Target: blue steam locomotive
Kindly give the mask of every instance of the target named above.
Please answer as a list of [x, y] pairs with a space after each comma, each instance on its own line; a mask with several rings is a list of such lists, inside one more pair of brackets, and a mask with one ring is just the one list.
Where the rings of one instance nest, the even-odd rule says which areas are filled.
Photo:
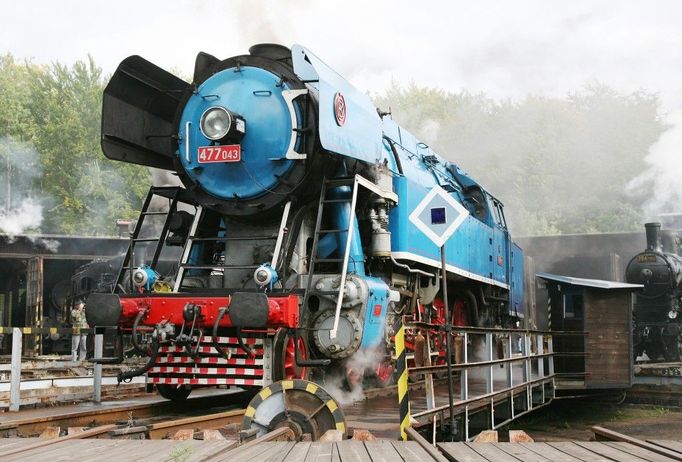
[[[375, 380], [383, 384], [392, 377], [393, 323], [401, 315], [433, 325], [445, 323], [445, 313], [452, 312], [451, 322], [461, 325], [510, 326], [523, 316], [523, 252], [510, 239], [502, 204], [458, 166], [445, 160], [375, 107], [369, 99], [306, 48], [263, 44], [251, 47], [248, 54], [221, 60], [202, 52], [197, 56], [192, 83], [187, 83], [136, 55], [123, 60], [103, 93], [102, 148], [108, 158], [171, 171], [178, 175], [184, 187], [152, 187], [143, 208], [113, 294], [95, 294], [90, 303], [89, 324], [131, 330], [138, 349], [150, 357], [148, 365], [130, 374], [145, 373], [163, 395], [177, 400], [186, 397], [192, 387], [208, 385], [264, 386], [277, 380], [313, 378], [320, 382], [337, 373], [350, 381]], [[411, 223], [409, 217], [432, 188], [440, 187], [461, 206], [463, 220], [446, 245], [448, 292], [455, 295], [448, 312], [441, 301], [439, 248]], [[176, 271], [161, 275], [157, 268], [164, 259], [177, 259]], [[436, 338], [432, 347], [436, 361], [443, 361], [445, 348]], [[174, 248], [176, 257], [162, 256]]]

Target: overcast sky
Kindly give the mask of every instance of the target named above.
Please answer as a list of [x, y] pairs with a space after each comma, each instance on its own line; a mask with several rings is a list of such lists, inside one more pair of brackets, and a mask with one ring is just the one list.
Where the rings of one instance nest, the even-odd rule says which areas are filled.
[[222, 58], [245, 52], [251, 44], [272, 41], [288, 45], [300, 42], [364, 91], [380, 92], [392, 79], [458, 91], [484, 92], [496, 98], [518, 98], [530, 93], [556, 96], [581, 88], [586, 82], [597, 79], [625, 93], [644, 88], [661, 94], [666, 110], [682, 109], [682, 1], [548, 1], [433, 1], [425, 0], [397, 1], [355, 0], [333, 1], [292, 0], [283, 1], [239, 0], [134, 0], [35, 0], [28, 2], [4, 0], [0, 17], [0, 53], [9, 52], [18, 57], [31, 57], [40, 64], [57, 60], [68, 64], [89, 54], [110, 74], [124, 57], [136, 53], [167, 69], [176, 68], [190, 76], [196, 52], [205, 51]]

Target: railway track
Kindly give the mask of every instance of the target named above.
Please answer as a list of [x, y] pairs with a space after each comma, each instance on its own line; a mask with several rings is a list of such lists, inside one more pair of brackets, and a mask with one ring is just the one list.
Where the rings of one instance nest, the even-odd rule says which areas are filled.
[[[44, 451], [47, 447], [62, 444], [68, 441], [101, 438], [113, 439], [123, 437], [127, 439], [139, 439], [134, 437], [136, 433], [146, 433], [147, 439], [165, 439], [166, 436], [175, 434], [182, 430], [190, 429], [194, 430], [198, 428], [205, 430], [219, 428], [231, 424], [241, 422], [245, 410], [236, 410], [195, 417], [171, 420], [157, 423], [146, 426], [144, 430], [139, 430], [135, 428], [129, 428], [127, 432], [121, 431], [125, 429], [112, 423], [54, 438], [35, 441], [29, 444], [19, 445], [11, 445], [7, 448], [0, 451], [0, 460], [11, 456], [16, 457], [22, 454], [37, 450]], [[294, 434], [290, 428], [280, 428], [258, 438], [252, 437], [247, 439], [238, 437], [231, 440], [227, 438], [220, 438], [227, 443], [227, 448], [241, 445], [240, 450], [245, 450], [264, 442], [275, 441], [294, 441]], [[178, 439], [192, 439], [190, 438], [174, 438]]]
[[[4, 458], [62, 443], [68, 441], [98, 438], [113, 439], [167, 439], [176, 436], [175, 439], [191, 439], [195, 431], [223, 428], [232, 424], [240, 424], [244, 415], [244, 409], [229, 411], [163, 421], [146, 425], [130, 426], [126, 424], [119, 425], [115, 424], [106, 424], [80, 431], [75, 431], [63, 436], [56, 436], [52, 438], [44, 438], [31, 444], [8, 448], [0, 451], [0, 460]], [[271, 441], [276, 439], [283, 434], [289, 441], [293, 436], [281, 431], [258, 441]], [[192, 430], [188, 434], [190, 438], [185, 437], [179, 438], [176, 435], [183, 430]], [[239, 435], [235, 433], [234, 443], [239, 442]]]
[[[13, 428], [16, 435], [33, 436], [42, 428], [43, 433], [39, 439], [15, 438], [0, 446], [0, 460], [22, 460], [29, 455], [50, 453], [71, 454], [69, 447], [123, 447], [134, 442], [106, 440], [158, 440], [154, 444], [168, 444], [187, 443], [181, 448], [188, 448], [204, 455], [210, 453], [210, 457], [229, 451], [231, 456], [244, 455], [268, 449], [260, 443], [271, 441], [288, 441], [287, 446], [295, 445], [301, 432], [292, 427], [270, 427], [267, 433], [241, 425], [254, 402], [249, 402], [254, 393], [237, 392], [227, 395], [209, 395], [194, 397], [182, 404], [158, 400], [144, 404], [136, 403], [111, 409], [95, 409], [75, 415], [58, 414], [40, 419], [28, 419], [3, 424], [0, 429]], [[398, 387], [393, 386], [364, 391], [365, 400], [342, 407], [346, 416], [344, 434], [354, 434], [354, 430], [370, 430], [370, 437], [395, 439], [398, 427], [397, 404], [395, 397]], [[425, 382], [410, 383], [410, 392], [417, 392], [425, 387]], [[442, 388], [444, 381], [440, 380], [435, 384]], [[228, 401], [231, 409], [223, 409]], [[310, 440], [312, 432], [305, 432]], [[295, 399], [288, 392], [289, 400]], [[311, 416], [324, 407], [320, 406]], [[206, 440], [207, 444], [194, 440]], [[477, 406], [471, 405], [472, 413]], [[415, 420], [415, 428], [420, 426]]]
[[[0, 437], [29, 437], [39, 435], [49, 427], [70, 428], [97, 427], [105, 425], [116, 424], [126, 425], [130, 422], [168, 420], [180, 417], [192, 418], [198, 413], [210, 410], [229, 411], [243, 408], [248, 402], [252, 396], [253, 392], [236, 392], [217, 395], [213, 394], [192, 398], [185, 402], [178, 403], [161, 399], [154, 399], [143, 402], [135, 402], [122, 405], [115, 403], [108, 407], [96, 405], [67, 412], [59, 413], [59, 408], [52, 408], [53, 413], [47, 414], [36, 412], [26, 417], [0, 422]], [[205, 415], [215, 414], [214, 412]]]
[[241, 424], [244, 415], [245, 409], [236, 410], [198, 416], [165, 421], [152, 424], [146, 429], [146, 433], [149, 439], [164, 439], [173, 437], [179, 430], [207, 430], [216, 429], [227, 426], [231, 424]]
[[[114, 404], [109, 407], [93, 405], [88, 408], [59, 413], [59, 407], [53, 408], [54, 412], [48, 416], [37, 411], [27, 417], [0, 422], [0, 437], [30, 437], [39, 435], [48, 428], [94, 428], [106, 425], [114, 425], [112, 435], [97, 435], [97, 437], [143, 437], [154, 439], [167, 438], [180, 429], [200, 429], [217, 428], [228, 424], [240, 422], [245, 408], [254, 392], [235, 392], [217, 395], [213, 394], [191, 398], [185, 402], [181, 403], [158, 399], [121, 405]], [[392, 386], [364, 390], [365, 401], [370, 402], [375, 399], [386, 399], [397, 394], [397, 386]], [[424, 390], [424, 381], [410, 384], [410, 390], [415, 391]]]

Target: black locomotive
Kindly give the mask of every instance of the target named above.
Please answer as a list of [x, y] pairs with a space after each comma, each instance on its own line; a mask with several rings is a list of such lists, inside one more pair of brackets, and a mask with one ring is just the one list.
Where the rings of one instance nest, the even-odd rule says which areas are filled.
[[635, 357], [645, 353], [651, 361], [657, 361], [662, 358], [666, 361], [679, 361], [682, 357], [682, 313], [680, 313], [682, 293], [682, 257], [680, 253], [680, 236], [672, 231], [661, 231], [661, 223], [646, 223], [647, 249], [631, 259], [626, 269], [626, 278], [628, 283], [641, 284], [645, 287], [637, 295], [634, 310], [634, 336], [633, 341]]

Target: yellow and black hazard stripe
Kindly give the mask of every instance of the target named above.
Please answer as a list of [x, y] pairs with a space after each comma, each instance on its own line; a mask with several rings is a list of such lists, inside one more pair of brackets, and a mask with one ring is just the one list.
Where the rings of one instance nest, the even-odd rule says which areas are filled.
[[398, 393], [400, 416], [400, 432], [402, 440], [407, 440], [406, 428], [410, 426], [410, 407], [408, 387], [408, 376], [405, 343], [405, 327], [401, 316], [399, 316], [394, 324], [395, 340], [395, 347], [397, 360], [398, 382]]
[[[292, 380], [283, 380], [272, 384], [264, 388], [257, 394], [252, 399], [246, 409], [242, 423], [242, 429], [250, 429], [258, 408], [266, 399], [275, 394], [281, 393], [285, 390], [302, 390], [318, 398], [320, 405], [326, 407], [332, 417], [335, 428], [345, 434], [347, 429], [344, 415], [335, 400], [331, 397], [327, 391], [315, 383], [304, 380], [296, 379]], [[312, 412], [317, 409], [311, 409]]]

